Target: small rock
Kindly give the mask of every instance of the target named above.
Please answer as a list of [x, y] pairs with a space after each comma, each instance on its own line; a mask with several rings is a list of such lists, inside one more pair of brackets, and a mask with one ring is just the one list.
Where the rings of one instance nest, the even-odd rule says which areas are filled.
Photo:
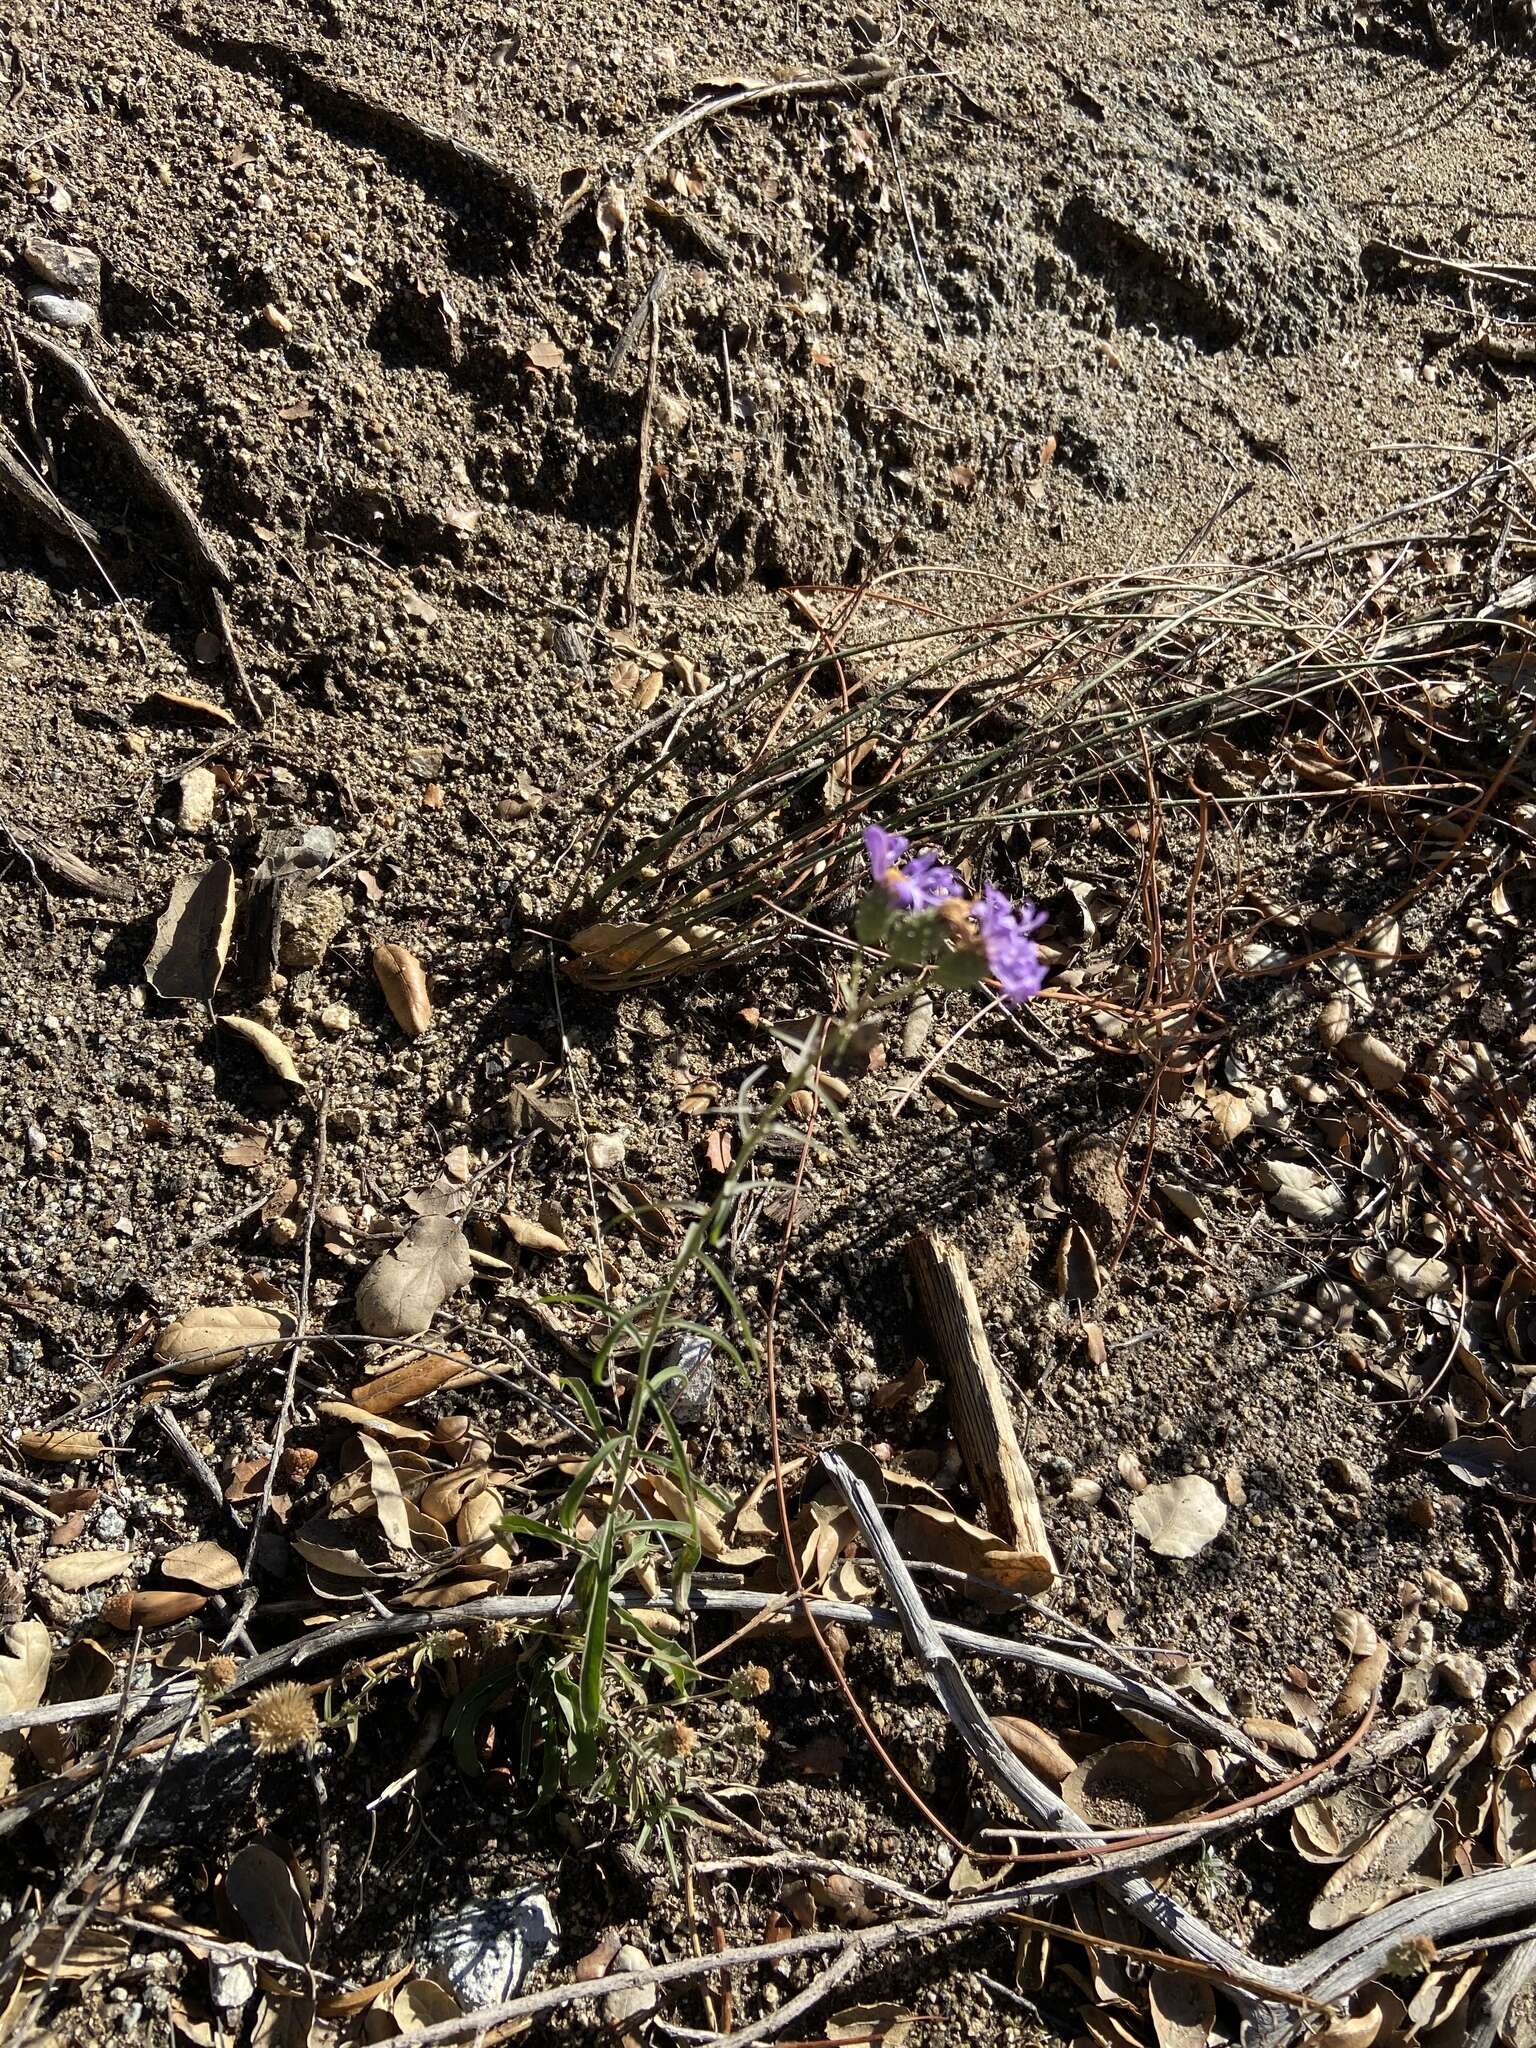
[[589, 1139], [586, 1150], [589, 1163], [595, 1171], [610, 1171], [616, 1169], [624, 1160], [626, 1149], [624, 1137], [616, 1134], [595, 1134]]
[[466, 2010], [474, 2011], [504, 2003], [515, 1997], [535, 1967], [551, 1951], [560, 1933], [547, 1897], [540, 1888], [533, 1887], [469, 1906], [431, 1926], [423, 1941], [423, 1953]]
[[36, 317], [58, 327], [75, 330], [94, 329], [97, 319], [95, 309], [85, 301], [46, 291], [32, 291], [27, 297], [27, 310]]
[[101, 1510], [96, 1519], [95, 1534], [103, 1543], [112, 1544], [120, 1542], [127, 1532], [128, 1524], [120, 1510], [113, 1506], [108, 1505]]
[[195, 766], [180, 777], [178, 826], [181, 831], [191, 833], [201, 831], [211, 823], [217, 794], [217, 779], [211, 768]]
[[355, 1027], [357, 1020], [356, 1013], [345, 1004], [340, 1002], [327, 1005], [319, 1013], [317, 1020], [321, 1028], [331, 1035], [339, 1037], [344, 1035]]
[[320, 966], [330, 945], [347, 920], [348, 903], [339, 889], [321, 886], [284, 898], [279, 956], [282, 967], [291, 972]]
[[[617, 1988], [602, 2000], [602, 2010], [605, 2023], [616, 2032], [638, 2028], [650, 2020], [657, 2008], [658, 1994], [654, 1983]], [[619, 1948], [609, 1975], [614, 1976], [646, 1970], [651, 1966], [646, 1952], [630, 1943]]]
[[28, 243], [23, 253], [27, 267], [45, 284], [61, 294], [95, 303], [99, 300], [101, 283], [101, 265], [99, 257], [88, 248], [47, 239], [38, 239]]
[[1356, 1463], [1338, 1456], [1327, 1456], [1321, 1461], [1320, 1470], [1325, 1483], [1331, 1490], [1338, 1493], [1360, 1495], [1370, 1490], [1369, 1476]]

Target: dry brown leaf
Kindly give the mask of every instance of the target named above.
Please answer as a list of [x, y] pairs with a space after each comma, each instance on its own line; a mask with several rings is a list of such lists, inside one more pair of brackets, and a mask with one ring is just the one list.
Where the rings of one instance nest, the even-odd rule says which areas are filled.
[[190, 1584], [209, 1592], [227, 1590], [241, 1583], [242, 1569], [239, 1559], [217, 1542], [206, 1540], [180, 1545], [166, 1552], [161, 1558], [160, 1569], [164, 1576]]
[[286, 1083], [307, 1092], [307, 1086], [289, 1050], [276, 1033], [255, 1020], [226, 1014], [218, 1019], [219, 1023], [254, 1048], [266, 1065]]
[[834, 2042], [859, 2042], [882, 2044], [882, 2048], [906, 2048], [921, 2014], [901, 2010], [890, 2002], [849, 2007], [832, 2016], [827, 2023], [827, 2040]]
[[367, 1460], [371, 1496], [378, 1519], [387, 1539], [394, 1548], [407, 1551], [413, 1548], [411, 1523], [398, 1478], [388, 1452], [369, 1436], [360, 1435], [358, 1439]]
[[158, 687], [150, 692], [144, 703], [149, 711], [178, 720], [205, 724], [231, 730], [238, 724], [233, 715], [224, 707], [205, 699]]
[[198, 872], [179, 878], [159, 922], [145, 966], [146, 980], [162, 999], [209, 1002], [216, 991], [226, 964], [235, 915], [235, 876], [231, 863], [220, 860]]
[[1285, 1160], [1255, 1162], [1255, 1174], [1276, 1209], [1295, 1220], [1313, 1224], [1337, 1222], [1347, 1214], [1348, 1205], [1343, 1193], [1321, 1174], [1308, 1166]]
[[47, 1560], [39, 1567], [40, 1575], [53, 1585], [65, 1591], [80, 1591], [106, 1582], [128, 1569], [132, 1563], [132, 1553], [121, 1549], [96, 1549], [61, 1554]]
[[234, 1857], [225, 1875], [224, 1888], [228, 1900], [252, 1945], [284, 1956], [301, 1966], [308, 1962], [311, 1943], [310, 1918], [295, 1878], [286, 1861], [262, 1841], [249, 1843]]
[[1081, 1225], [1074, 1221], [1069, 1223], [1057, 1248], [1056, 1261], [1056, 1293], [1060, 1299], [1087, 1302], [1096, 1298], [1102, 1285], [1100, 1267], [1093, 1243]]
[[473, 1371], [467, 1358], [458, 1353], [423, 1351], [406, 1354], [397, 1365], [351, 1389], [351, 1405], [381, 1417], [440, 1388], [481, 1383], [484, 1376]]
[[428, 1329], [436, 1312], [451, 1295], [469, 1283], [472, 1273], [468, 1241], [452, 1217], [428, 1215], [418, 1220], [400, 1242], [371, 1266], [357, 1288], [356, 1304], [360, 1326], [369, 1335], [386, 1339], [418, 1336]]
[[1521, 1747], [1536, 1727], [1536, 1689], [1532, 1689], [1508, 1709], [1493, 1729], [1491, 1739], [1491, 1752], [1495, 1762], [1503, 1763]]
[[1381, 1827], [1326, 1880], [1311, 1909], [1308, 1923], [1319, 1931], [1335, 1930], [1414, 1892], [1435, 1887], [1438, 1878], [1415, 1873], [1413, 1868], [1437, 1839], [1436, 1823], [1428, 1807], [1410, 1802], [1391, 1814]]
[[1204, 1980], [1182, 1972], [1154, 1969], [1149, 1982], [1150, 2012], [1158, 2048], [1205, 2048], [1217, 2016], [1212, 1986]]
[[[19, 1621], [4, 1632], [0, 1657], [0, 1714], [27, 1713], [41, 1703], [50, 1672], [51, 1646], [47, 1630], [38, 1620]], [[0, 1797], [8, 1792], [14, 1776], [15, 1761], [25, 1737], [23, 1730], [0, 1736]]]
[[1049, 1732], [1024, 1716], [994, 1715], [992, 1721], [994, 1727], [1012, 1752], [1031, 1770], [1052, 1784], [1059, 1785], [1071, 1776], [1076, 1767], [1076, 1761]]
[[1500, 1775], [1494, 1802], [1494, 1842], [1500, 1861], [1507, 1865], [1525, 1861], [1536, 1853], [1536, 1783], [1527, 1769], [1517, 1765], [1506, 1768]]
[[373, 949], [374, 970], [394, 1019], [406, 1036], [413, 1039], [423, 1034], [432, 1024], [432, 1009], [423, 967], [415, 954], [404, 945], [380, 942]]
[[1141, 1823], [1162, 1824], [1195, 1809], [1208, 1797], [1214, 1783], [1210, 1767], [1202, 1753], [1191, 1744], [1153, 1740], [1113, 1743], [1076, 1766], [1060, 1788], [1063, 1801], [1092, 1824], [1118, 1825], [1116, 1817], [1129, 1808]]
[[1401, 1086], [1407, 1071], [1406, 1061], [1377, 1034], [1351, 1033], [1340, 1038], [1337, 1048], [1339, 1055], [1359, 1071], [1371, 1087], [1383, 1092], [1391, 1092]]
[[245, 1305], [219, 1305], [190, 1309], [161, 1331], [154, 1348], [154, 1359], [181, 1375], [193, 1377], [224, 1371], [251, 1359], [267, 1355], [294, 1330], [292, 1317]]
[[506, 1233], [521, 1249], [556, 1254], [567, 1254], [573, 1249], [563, 1237], [539, 1224], [508, 1209], [501, 1212], [498, 1221]]
[[1227, 1506], [1212, 1483], [1199, 1475], [1187, 1475], [1151, 1486], [1131, 1504], [1130, 1522], [1156, 1555], [1173, 1558], [1191, 1558], [1201, 1553], [1221, 1532], [1227, 1520]]
[[98, 1455], [107, 1447], [99, 1432], [88, 1430], [54, 1429], [20, 1432], [17, 1438], [17, 1447], [23, 1456], [36, 1462], [66, 1464]]

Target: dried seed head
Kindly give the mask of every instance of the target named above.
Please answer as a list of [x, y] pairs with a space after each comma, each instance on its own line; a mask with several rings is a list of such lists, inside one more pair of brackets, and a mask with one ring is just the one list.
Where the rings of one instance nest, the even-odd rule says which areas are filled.
[[272, 1686], [257, 1694], [250, 1703], [245, 1716], [253, 1746], [262, 1754], [281, 1754], [297, 1749], [312, 1751], [319, 1739], [320, 1725], [310, 1694], [302, 1683], [288, 1682]]
[[206, 1697], [214, 1698], [226, 1691], [238, 1675], [239, 1661], [230, 1655], [216, 1655], [208, 1658], [201, 1667], [200, 1678], [201, 1689]]
[[735, 1699], [743, 1701], [764, 1696], [771, 1688], [771, 1675], [765, 1667], [755, 1664], [741, 1667], [732, 1673], [728, 1681], [728, 1690]]
[[697, 1731], [687, 1723], [674, 1719], [665, 1733], [662, 1746], [666, 1753], [677, 1758], [686, 1757], [700, 1745]]

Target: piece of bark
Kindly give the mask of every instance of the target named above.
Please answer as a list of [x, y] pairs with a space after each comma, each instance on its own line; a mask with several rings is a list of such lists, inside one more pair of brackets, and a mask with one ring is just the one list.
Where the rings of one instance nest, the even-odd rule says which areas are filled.
[[133, 894], [132, 886], [125, 879], [105, 873], [92, 867], [62, 845], [19, 818], [13, 817], [0, 826], [0, 842], [7, 840], [22, 857], [45, 870], [58, 884], [105, 902], [121, 902]]
[[1019, 1443], [1000, 1375], [993, 1360], [963, 1254], [957, 1248], [925, 1235], [916, 1235], [907, 1243], [907, 1259], [950, 1393], [951, 1424], [976, 1493], [984, 1505], [991, 1530], [1024, 1558], [1036, 1561], [1041, 1592], [1056, 1579], [1057, 1567], [1043, 1520], [1034, 1480]]

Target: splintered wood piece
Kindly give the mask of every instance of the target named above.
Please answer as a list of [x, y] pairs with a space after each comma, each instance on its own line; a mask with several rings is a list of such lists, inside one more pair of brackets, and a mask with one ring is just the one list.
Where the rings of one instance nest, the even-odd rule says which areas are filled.
[[1000, 1540], [1037, 1564], [1040, 1592], [1052, 1585], [1058, 1571], [1042, 1516], [1035, 1484], [1018, 1440], [1002, 1381], [993, 1360], [963, 1253], [943, 1241], [920, 1234], [909, 1239], [905, 1255], [950, 1393], [951, 1423], [974, 1488], [986, 1509], [989, 1525]]

